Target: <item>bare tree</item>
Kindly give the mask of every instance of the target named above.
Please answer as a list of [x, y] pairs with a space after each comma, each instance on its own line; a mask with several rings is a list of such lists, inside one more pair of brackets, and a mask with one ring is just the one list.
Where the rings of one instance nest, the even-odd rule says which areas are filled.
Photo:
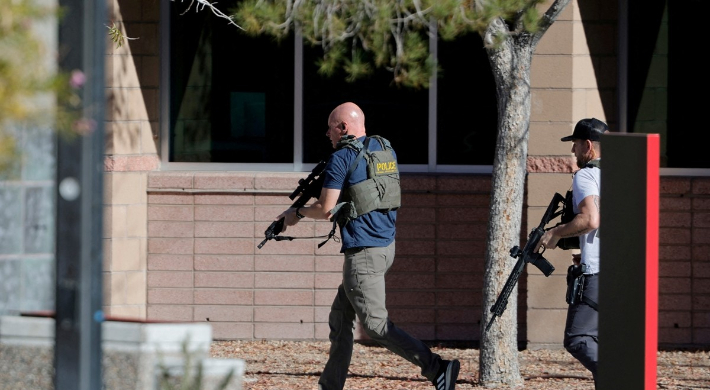
[[[385, 0], [322, 0], [314, 1], [292, 0], [246, 0], [233, 9], [235, 22], [248, 34], [257, 35], [266, 34], [283, 39], [294, 29], [298, 29], [307, 43], [320, 46], [324, 52], [319, 71], [330, 75], [337, 69], [345, 69], [351, 81], [370, 73], [374, 67], [390, 69], [397, 84], [413, 87], [428, 87], [428, 81], [435, 62], [428, 54], [428, 39], [421, 32], [435, 33], [448, 40], [471, 31], [479, 33], [483, 39], [495, 81], [498, 110], [498, 133], [493, 168], [491, 201], [485, 266], [482, 323], [487, 323], [491, 315], [488, 309], [492, 306], [515, 262], [509, 250], [520, 242], [521, 223], [531, 103], [530, 90], [530, 66], [537, 43], [571, 0], [553, 0], [546, 10], [539, 10], [542, 0], [420, 0], [405, 1]], [[517, 304], [513, 297], [506, 311], [481, 338], [480, 381], [485, 386], [522, 385], [517, 354]], [[511, 297], [518, 296], [516, 287]]]

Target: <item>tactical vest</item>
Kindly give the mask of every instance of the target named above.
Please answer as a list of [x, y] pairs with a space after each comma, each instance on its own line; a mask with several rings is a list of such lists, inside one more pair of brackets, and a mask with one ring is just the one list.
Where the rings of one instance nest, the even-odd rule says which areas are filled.
[[[380, 143], [382, 151], [363, 150], [366, 146], [354, 137], [343, 137], [337, 145], [338, 149], [344, 147], [352, 149], [359, 154], [364, 151], [363, 158], [367, 165], [367, 179], [354, 185], [346, 187], [342, 190], [338, 205], [345, 208], [340, 212], [346, 215], [346, 219], [350, 220], [373, 211], [377, 211], [385, 213], [400, 207], [401, 203], [401, 196], [400, 179], [397, 162], [392, 152], [392, 148], [388, 140], [382, 137], [376, 135], [368, 137], [366, 144], [374, 140]], [[352, 163], [356, 166], [360, 161], [359, 157]], [[352, 166], [351, 171], [356, 168]]]

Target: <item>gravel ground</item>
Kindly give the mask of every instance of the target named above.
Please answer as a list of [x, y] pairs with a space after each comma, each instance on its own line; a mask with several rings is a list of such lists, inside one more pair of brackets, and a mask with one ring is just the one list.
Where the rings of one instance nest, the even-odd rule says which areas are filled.
[[[317, 389], [317, 381], [328, 355], [329, 342], [281, 341], [215, 341], [212, 345], [211, 356], [218, 358], [236, 358], [245, 360], [246, 368], [243, 384], [244, 390]], [[356, 389], [431, 390], [433, 385], [421, 376], [417, 367], [381, 347], [356, 344], [350, 369], [350, 375], [344, 389]], [[594, 390], [591, 374], [585, 369], [564, 350], [525, 350], [520, 352], [520, 366], [525, 389], [556, 390]], [[694, 352], [674, 351], [658, 353], [657, 389], [710, 389], [710, 352]], [[460, 359], [461, 369], [456, 386], [457, 390], [483, 388], [478, 382], [478, 349], [433, 347], [433, 351], [448, 359]], [[505, 390], [510, 387], [498, 387]]]

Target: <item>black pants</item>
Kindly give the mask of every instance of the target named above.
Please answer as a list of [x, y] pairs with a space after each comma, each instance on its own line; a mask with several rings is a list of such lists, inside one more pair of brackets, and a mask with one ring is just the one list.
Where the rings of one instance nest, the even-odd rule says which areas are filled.
[[[596, 384], [596, 380], [598, 361], [598, 312], [586, 303], [582, 302], [578, 304], [570, 305], [568, 309], [564, 337], [564, 347], [571, 355], [581, 362], [583, 366], [591, 372]], [[595, 302], [598, 302], [598, 295], [599, 279], [598, 275], [585, 275], [583, 296]]]

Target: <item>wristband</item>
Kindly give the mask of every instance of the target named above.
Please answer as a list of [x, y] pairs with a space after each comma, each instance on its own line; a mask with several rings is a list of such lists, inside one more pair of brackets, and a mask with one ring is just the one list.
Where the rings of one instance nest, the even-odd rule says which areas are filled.
[[299, 212], [300, 208], [301, 207], [297, 208], [295, 213], [297, 218], [300, 219], [304, 219], [302, 218], [306, 217]]

